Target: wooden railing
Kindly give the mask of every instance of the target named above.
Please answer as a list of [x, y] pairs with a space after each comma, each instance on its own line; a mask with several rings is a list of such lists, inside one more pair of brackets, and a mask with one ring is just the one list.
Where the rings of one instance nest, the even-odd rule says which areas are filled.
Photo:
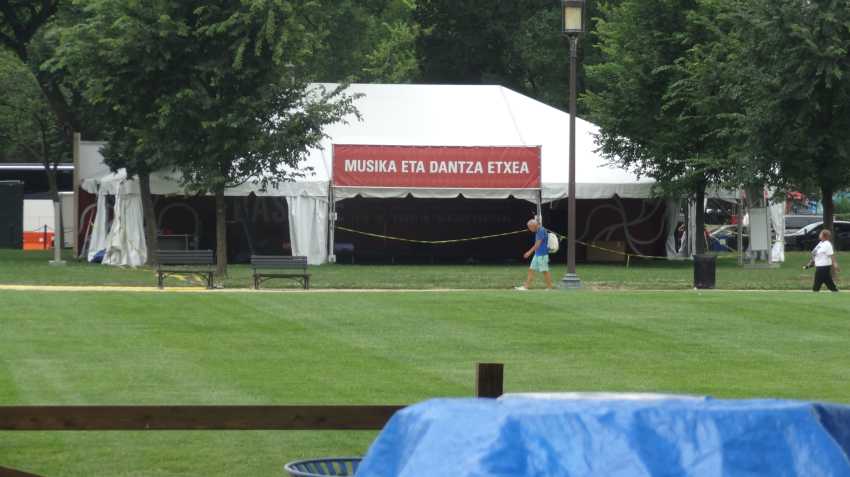
[[[406, 407], [395, 405], [350, 405], [308, 406], [0, 406], [0, 431], [188, 431], [211, 430], [228, 431], [243, 430], [342, 430], [357, 431], [382, 429], [395, 412]], [[477, 363], [476, 370], [474, 396], [485, 398], [497, 398], [503, 394], [504, 366], [497, 363]], [[0, 477], [39, 477], [33, 474], [6, 468], [0, 466]]]

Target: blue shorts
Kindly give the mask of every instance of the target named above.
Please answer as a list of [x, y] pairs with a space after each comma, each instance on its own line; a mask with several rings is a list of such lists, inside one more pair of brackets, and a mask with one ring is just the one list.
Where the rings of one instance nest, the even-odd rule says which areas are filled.
[[543, 255], [539, 256], [534, 254], [530, 265], [530, 269], [536, 272], [549, 272], [549, 255]]

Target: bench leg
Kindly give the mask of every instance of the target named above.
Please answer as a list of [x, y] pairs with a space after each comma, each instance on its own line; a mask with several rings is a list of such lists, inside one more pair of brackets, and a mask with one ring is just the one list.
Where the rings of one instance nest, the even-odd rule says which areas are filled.
[[164, 289], [164, 278], [162, 272], [157, 271], [157, 285], [159, 289]]
[[259, 276], [255, 273], [253, 276], [254, 288], [255, 290], [259, 290], [260, 286]]
[[309, 282], [310, 278], [309, 276], [305, 276], [303, 280], [303, 287], [305, 290], [309, 289]]
[[213, 274], [214, 273], [211, 272], [207, 273], [207, 289], [213, 289]]

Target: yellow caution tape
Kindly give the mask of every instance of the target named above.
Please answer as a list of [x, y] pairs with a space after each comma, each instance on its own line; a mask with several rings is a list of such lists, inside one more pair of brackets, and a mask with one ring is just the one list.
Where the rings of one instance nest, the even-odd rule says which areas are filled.
[[340, 226], [336, 226], [336, 229], [347, 232], [374, 238], [410, 243], [436, 245], [459, 243], [473, 241], [483, 240], [502, 237], [516, 235], [529, 232], [526, 230], [521, 230], [499, 234], [481, 236], [458, 239], [433, 241], [410, 239], [398, 237], [377, 234], [355, 230]]
[[[527, 229], [519, 230], [505, 233], [457, 239], [433, 241], [412, 239], [379, 234], [361, 231], [337, 225], [335, 229], [343, 231], [373, 238], [403, 242], [408, 243], [432, 245], [441, 245], [483, 240], [528, 233]], [[670, 260], [665, 256], [655, 256], [640, 254], [629, 253], [618, 250], [611, 249], [578, 240], [575, 242], [591, 249], [592, 248], [614, 254], [623, 256], [626, 260], [628, 267], [631, 258], [635, 258], [655, 260]], [[567, 236], [551, 230], [549, 230], [558, 236], [561, 241], [566, 240]], [[728, 258], [726, 257], [717, 257], [720, 258]]]

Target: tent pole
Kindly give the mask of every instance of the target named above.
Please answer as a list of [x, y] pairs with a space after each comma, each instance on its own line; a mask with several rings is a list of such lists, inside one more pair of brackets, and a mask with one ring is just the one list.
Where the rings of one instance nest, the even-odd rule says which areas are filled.
[[741, 190], [738, 190], [738, 198], [736, 202], [737, 224], [737, 249], [738, 255], [737, 260], [739, 266], [743, 266], [744, 262], [743, 257], [743, 218], [743, 200]]
[[773, 263], [772, 255], [773, 248], [772, 231], [774, 230], [775, 224], [773, 223], [773, 219], [771, 209], [771, 203], [769, 191], [765, 187], [764, 191], [765, 203], [765, 207], [767, 219], [768, 226], [766, 231], [768, 248], [767, 253], [767, 258], [768, 266], [771, 266]]
[[73, 183], [72, 187], [73, 193], [73, 205], [72, 242], [75, 257], [79, 257], [81, 250], [81, 245], [79, 242], [79, 235], [80, 231], [77, 227], [80, 222], [79, 191], [81, 178], [80, 173], [80, 148], [81, 134], [78, 132], [73, 132], [73, 139], [72, 153], [73, 161]]
[[542, 205], [542, 190], [538, 190], [537, 197], [537, 215], [540, 225], [543, 226]]
[[336, 215], [335, 200], [333, 184], [329, 184], [328, 223], [328, 263], [336, 263], [336, 257], [334, 253], [335, 247], [335, 231]]

